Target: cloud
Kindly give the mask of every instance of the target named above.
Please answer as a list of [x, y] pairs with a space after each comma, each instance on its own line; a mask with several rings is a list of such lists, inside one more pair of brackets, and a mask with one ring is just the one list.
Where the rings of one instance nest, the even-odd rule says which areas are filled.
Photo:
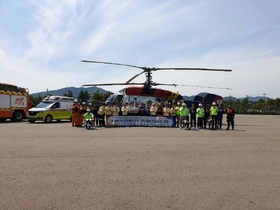
[[[3, 82], [7, 82], [28, 87], [33, 92], [70, 86], [80, 86], [87, 83], [97, 83], [124, 82], [133, 76], [141, 72], [141, 69], [118, 66], [81, 63], [82, 59], [106, 61], [151, 67], [197, 67], [234, 69], [232, 73], [186, 71], [158, 71], [153, 73], [153, 81], [160, 83], [171, 83], [208, 86], [231, 87], [232, 91], [220, 89], [215, 90], [203, 88], [179, 87], [159, 87], [179, 92], [185, 95], [191, 95], [205, 91], [209, 91], [224, 95], [242, 96], [246, 95], [273, 94], [278, 94], [279, 86], [277, 78], [279, 78], [280, 35], [278, 15], [280, 4], [276, 1], [270, 0], [267, 4], [261, 1], [223, 2], [216, 0], [211, 2], [205, 1], [197, 1], [191, 2], [178, 0], [162, 2], [152, 1], [120, 1], [116, 0], [94, 1], [80, 1], [76, 0], [60, 1], [34, 1], [21, 1], [20, 5], [10, 2], [5, 4], [5, 12], [0, 6], [0, 69], [1, 73], [9, 72]], [[124, 87], [109, 86], [104, 88], [114, 92]], [[145, 82], [145, 74], [135, 78], [134, 82]]]

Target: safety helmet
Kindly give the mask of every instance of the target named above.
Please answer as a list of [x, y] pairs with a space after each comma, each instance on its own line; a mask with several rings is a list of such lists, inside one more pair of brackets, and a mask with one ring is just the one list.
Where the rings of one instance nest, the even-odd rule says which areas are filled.
[[76, 99], [74, 99], [74, 102], [78, 102], [78, 100]]
[[177, 105], [180, 105], [180, 102], [177, 102]]
[[92, 110], [88, 109], [87, 108], [87, 112], [90, 112]]
[[201, 102], [200, 104], [199, 102], [199, 106], [202, 106]]
[[215, 106], [216, 104], [216, 102], [214, 102], [211, 104]]
[[182, 106], [186, 106], [185, 102], [184, 104], [183, 102]]
[[87, 104], [85, 103], [87, 102], [82, 102], [83, 105]]

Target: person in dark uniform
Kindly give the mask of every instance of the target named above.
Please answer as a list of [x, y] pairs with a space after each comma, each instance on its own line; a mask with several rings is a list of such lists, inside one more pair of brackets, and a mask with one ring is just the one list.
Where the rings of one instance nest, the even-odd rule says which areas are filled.
[[219, 129], [222, 129], [222, 124], [223, 116], [224, 112], [225, 112], [222, 104], [221, 103], [218, 107], [218, 123]]
[[97, 104], [94, 104], [92, 108], [92, 112], [94, 116], [95, 122], [95, 126], [98, 126], [98, 112], [99, 108]]
[[[210, 116], [210, 106], [208, 103], [205, 108], [204, 121], [204, 129], [207, 129], [207, 123], [209, 122], [211, 114]], [[209, 128], [210, 130], [210, 127]]]
[[191, 127], [196, 127], [196, 113], [197, 115], [195, 104], [193, 103], [190, 109], [190, 123]]
[[227, 110], [226, 108], [227, 120], [227, 129], [225, 130], [229, 130], [231, 124], [232, 130], [234, 130], [234, 120], [235, 114], [236, 112], [234, 108], [229, 104]]

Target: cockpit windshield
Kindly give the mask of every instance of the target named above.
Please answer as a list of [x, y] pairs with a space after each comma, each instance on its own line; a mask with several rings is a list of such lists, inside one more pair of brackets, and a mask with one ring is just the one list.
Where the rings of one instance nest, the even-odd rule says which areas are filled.
[[105, 103], [107, 104], [108, 103], [115, 103], [116, 104], [122, 102], [123, 97], [123, 93], [119, 92], [119, 93], [112, 94], [111, 97], [110, 95], [108, 99], [107, 99]]
[[112, 94], [114, 95], [109, 96], [107, 100], [106, 99], [106, 103], [111, 102], [113, 102], [117, 96], [117, 94]]

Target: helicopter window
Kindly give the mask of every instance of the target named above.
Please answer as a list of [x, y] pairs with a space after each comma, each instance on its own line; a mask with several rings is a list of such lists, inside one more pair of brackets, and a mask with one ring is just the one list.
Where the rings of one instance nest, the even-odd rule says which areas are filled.
[[123, 95], [120, 95], [114, 94], [110, 96], [106, 101], [107, 102], [112, 102], [117, 103], [122, 102]]
[[117, 95], [115, 99], [115, 102], [116, 104], [121, 102], [122, 104], [123, 95]]
[[116, 96], [114, 93], [113, 95], [109, 96], [109, 99], [108, 97], [107, 102], [113, 102], [115, 100]]

